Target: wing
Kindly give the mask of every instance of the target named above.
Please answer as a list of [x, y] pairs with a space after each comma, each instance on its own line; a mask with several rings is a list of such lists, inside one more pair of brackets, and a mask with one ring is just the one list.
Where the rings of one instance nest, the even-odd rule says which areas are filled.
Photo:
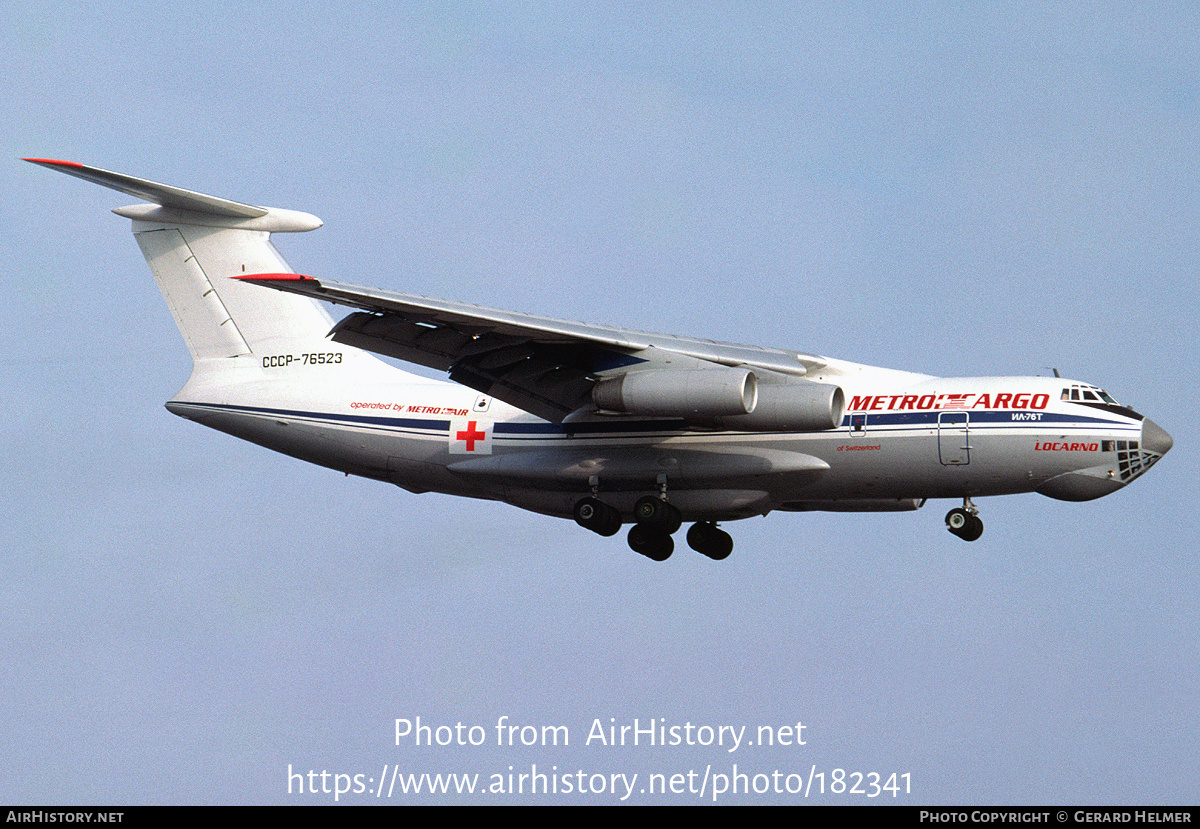
[[[754, 368], [756, 375], [775, 375], [779, 381], [803, 377], [808, 371], [824, 365], [822, 358], [791, 352], [639, 332], [554, 319], [405, 294], [335, 283], [297, 274], [259, 274], [240, 277], [246, 281], [357, 309], [335, 326], [330, 335], [334, 341], [448, 372], [450, 379], [557, 423], [572, 413], [595, 408], [592, 393], [597, 383], [632, 372], [653, 371], [659, 375], [733, 368]], [[667, 411], [647, 412], [644, 406], [641, 413], [671, 414]]]

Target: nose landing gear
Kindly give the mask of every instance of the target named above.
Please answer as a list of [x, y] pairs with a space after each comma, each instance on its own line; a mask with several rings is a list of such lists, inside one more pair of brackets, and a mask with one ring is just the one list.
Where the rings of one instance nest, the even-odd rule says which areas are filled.
[[950, 510], [946, 515], [945, 520], [948, 530], [953, 534], [967, 541], [975, 541], [983, 534], [983, 522], [978, 516], [978, 509], [971, 501], [969, 497], [964, 497], [964, 506]]

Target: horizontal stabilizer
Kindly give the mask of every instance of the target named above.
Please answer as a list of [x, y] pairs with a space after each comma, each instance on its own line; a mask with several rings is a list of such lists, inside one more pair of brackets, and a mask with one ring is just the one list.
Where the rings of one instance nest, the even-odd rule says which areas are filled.
[[260, 218], [268, 214], [268, 209], [195, 192], [73, 162], [48, 159], [25, 158], [24, 160], [98, 184], [165, 207], [218, 216], [246, 219]]

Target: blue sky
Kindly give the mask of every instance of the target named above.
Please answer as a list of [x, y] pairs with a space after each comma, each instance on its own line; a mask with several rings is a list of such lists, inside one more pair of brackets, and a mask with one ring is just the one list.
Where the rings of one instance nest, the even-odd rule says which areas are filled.
[[[0, 361], [4, 473], [0, 680], [5, 700], [0, 799], [44, 803], [309, 803], [330, 797], [288, 794], [287, 768], [377, 775], [386, 762], [416, 772], [502, 772], [536, 765], [592, 774], [834, 770], [911, 774], [912, 792], [895, 803], [1192, 803], [1200, 716], [1194, 444], [1198, 138], [1197, 10], [1190, 4], [654, 4], [257, 4], [9, 4], [0, 31], [4, 123], [0, 249], [7, 309]], [[1137, 484], [1095, 503], [1067, 504], [1032, 495], [982, 500], [987, 534], [969, 546], [944, 532], [942, 503], [903, 515], [778, 514], [731, 525], [738, 548], [721, 564], [681, 553], [660, 566], [568, 523], [489, 503], [417, 495], [305, 465], [173, 417], [160, 406], [186, 381], [190, 360], [117, 207], [126, 197], [19, 162], [24, 155], [66, 158], [244, 201], [305, 210], [325, 219], [324, 229], [275, 241], [296, 270], [338, 280], [628, 327], [774, 346], [941, 375], [1049, 374], [1097, 382], [1174, 434], [1173, 453]], [[761, 726], [807, 725], [805, 747], [585, 746], [592, 721]], [[396, 746], [394, 719], [491, 727], [505, 714], [518, 723], [568, 726], [571, 746], [525, 748]], [[466, 802], [614, 803], [606, 794], [465, 798]], [[724, 802], [797, 803], [795, 796], [749, 793]], [[693, 803], [689, 795], [634, 795], [635, 803]]]

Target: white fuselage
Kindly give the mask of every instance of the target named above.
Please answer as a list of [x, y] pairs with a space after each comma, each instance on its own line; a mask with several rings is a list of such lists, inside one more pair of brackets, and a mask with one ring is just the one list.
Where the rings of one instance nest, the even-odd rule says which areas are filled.
[[[1143, 418], [1117, 406], [1099, 407], [1063, 399], [1071, 386], [1081, 384], [1053, 377], [937, 378], [834, 361], [813, 379], [843, 387], [847, 405], [842, 424], [836, 429], [797, 433], [688, 429], [678, 419], [600, 415], [553, 424], [454, 383], [423, 380], [381, 364], [367, 373], [343, 372], [342, 356], [299, 355], [264, 366], [263, 358], [245, 358], [245, 381], [231, 383], [227, 360], [221, 367], [220, 383], [207, 388], [202, 367], [168, 407], [180, 415], [282, 452], [349, 473], [392, 482], [413, 492], [434, 491], [504, 501], [529, 510], [567, 517], [580, 497], [594, 492], [626, 514], [638, 497], [663, 489], [688, 520], [728, 520], [777, 510], [914, 510], [925, 498], [959, 498], [1035, 491], [1066, 500], [1088, 500], [1118, 490], [1158, 458], [1153, 451], [1143, 452]], [[334, 345], [328, 355], [344, 355], [349, 360], [354, 350]]]

